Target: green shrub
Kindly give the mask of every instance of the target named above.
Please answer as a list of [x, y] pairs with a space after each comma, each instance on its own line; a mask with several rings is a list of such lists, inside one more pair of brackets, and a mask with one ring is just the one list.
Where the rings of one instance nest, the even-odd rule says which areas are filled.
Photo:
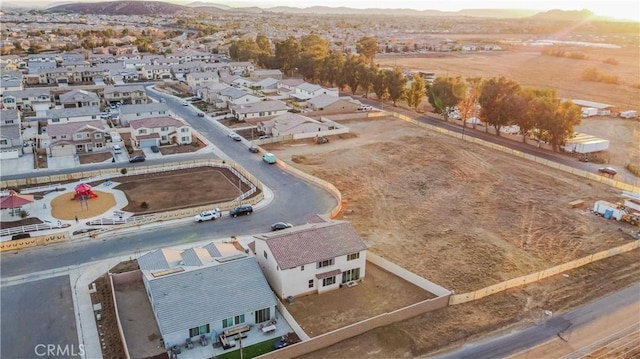
[[126, 175], [127, 174], [127, 170], [126, 168], [122, 168], [120, 172], [122, 175]]
[[21, 209], [18, 213], [21, 219], [25, 219], [25, 218], [29, 217], [30, 213], [23, 209]]

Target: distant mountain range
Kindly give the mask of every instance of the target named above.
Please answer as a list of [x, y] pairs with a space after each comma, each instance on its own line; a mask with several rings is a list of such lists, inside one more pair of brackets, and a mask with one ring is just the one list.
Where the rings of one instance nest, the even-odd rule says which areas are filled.
[[[599, 21], [611, 21], [616, 19], [600, 17], [588, 10], [574, 11], [552, 10], [544, 12], [533, 10], [509, 9], [467, 9], [456, 11], [422, 10], [406, 9], [383, 9], [377, 8], [359, 9], [344, 7], [337, 7], [315, 6], [304, 8], [281, 6], [268, 8], [250, 7], [234, 7], [226, 5], [197, 1], [182, 5], [175, 4], [170, 2], [125, 0], [121, 1], [95, 2], [79, 2], [53, 6], [45, 9], [50, 12], [59, 12], [85, 14], [120, 15], [172, 15], [182, 11], [188, 11], [199, 10], [220, 13], [224, 12], [255, 13], [316, 14], [339, 15], [382, 15], [405, 16], [444, 17], [460, 17], [518, 19], [530, 18], [537, 20], [566, 21], [582, 21], [586, 20]], [[15, 2], [3, 2], [2, 8], [26, 6]]]

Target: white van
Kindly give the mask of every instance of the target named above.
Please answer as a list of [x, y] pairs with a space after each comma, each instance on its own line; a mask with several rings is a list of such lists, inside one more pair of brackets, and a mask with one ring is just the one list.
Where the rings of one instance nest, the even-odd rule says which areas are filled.
[[114, 154], [120, 154], [122, 153], [122, 149], [120, 145], [114, 145], [113, 148]]

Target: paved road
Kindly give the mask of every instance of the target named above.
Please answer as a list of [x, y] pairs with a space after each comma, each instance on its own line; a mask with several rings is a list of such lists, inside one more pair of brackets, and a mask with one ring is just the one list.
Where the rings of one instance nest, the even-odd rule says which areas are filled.
[[[188, 223], [170, 227], [155, 228], [135, 233], [84, 241], [76, 241], [49, 247], [37, 247], [15, 252], [5, 252], [0, 255], [0, 270], [3, 277], [23, 274], [66, 266], [72, 266], [96, 260], [117, 256], [133, 254], [165, 246], [195, 242], [203, 240], [245, 235], [268, 231], [272, 223], [279, 221], [289, 222], [295, 225], [304, 224], [311, 215], [319, 213], [327, 213], [336, 203], [334, 198], [327, 192], [283, 171], [279, 167], [265, 164], [259, 155], [251, 153], [244, 142], [236, 142], [227, 137], [224, 131], [207, 119], [196, 117], [194, 108], [181, 105], [182, 101], [165, 96], [168, 105], [174, 113], [188, 121], [209, 140], [218, 146], [229, 156], [262, 181], [274, 193], [274, 199], [268, 206], [250, 216], [234, 218], [226, 218], [202, 224]], [[152, 98], [160, 96], [152, 93]]]
[[[49, 357], [63, 358], [78, 357], [82, 353], [78, 343], [78, 339], [70, 281], [69, 275], [15, 285], [2, 287], [1, 306], [1, 323], [0, 330], [1, 336], [0, 357], [5, 358], [26, 358]], [[46, 356], [48, 345], [53, 345], [54, 355]]]
[[[558, 334], [568, 341], [574, 350], [579, 349], [574, 346], [579, 340], [579, 333], [584, 333], [584, 328], [604, 318], [611, 318], [598, 323], [595, 338], [606, 336], [605, 329], [610, 329], [617, 322], [612, 320], [620, 310], [629, 315], [636, 328], [640, 329], [640, 282], [636, 284], [592, 302], [579, 307], [564, 314], [553, 317], [539, 324], [524, 328], [505, 335], [479, 342], [468, 344], [454, 351], [434, 357], [440, 359], [464, 359], [468, 358], [479, 359], [503, 358], [529, 349], [549, 341], [559, 339]], [[547, 356], [517, 356], [523, 358], [530, 357], [540, 358], [547, 357], [551, 358], [560, 356], [558, 351]]]

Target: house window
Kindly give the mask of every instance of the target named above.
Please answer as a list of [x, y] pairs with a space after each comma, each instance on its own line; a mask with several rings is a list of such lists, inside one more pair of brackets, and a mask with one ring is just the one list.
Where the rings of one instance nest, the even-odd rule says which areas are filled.
[[82, 139], [82, 137], [83, 137], [81, 133], [75, 135], [76, 139]]
[[329, 266], [333, 264], [333, 259], [328, 259], [330, 260], [325, 260], [317, 263], [317, 268], [321, 268]]
[[255, 323], [260, 323], [265, 322], [271, 319], [270, 316], [270, 308], [264, 308], [266, 309], [262, 309], [255, 312]]
[[236, 325], [241, 324], [245, 322], [245, 316], [243, 313], [242, 315], [236, 316], [235, 317], [235, 323]]
[[342, 273], [342, 283], [345, 283], [350, 281], [354, 281], [360, 279], [360, 268], [355, 268], [350, 270], [349, 270]]
[[67, 139], [67, 135], [61, 135], [61, 137], [60, 135], [61, 139]]
[[104, 145], [100, 142], [98, 142], [94, 144], [96, 148], [102, 148], [103, 146]]
[[15, 122], [12, 120], [5, 120], [5, 124], [12, 124]]
[[189, 129], [185, 127], [186, 128], [181, 128], [181, 132], [185, 133], [190, 131], [189, 130]]
[[140, 117], [138, 116], [142, 115], [140, 113], [136, 113], [136, 116]]
[[52, 136], [51, 138], [54, 140], [58, 139], [57, 138], [57, 136]]
[[233, 318], [227, 318], [222, 321], [222, 324], [223, 328], [227, 328], [233, 326]]
[[164, 111], [159, 111], [159, 114], [163, 115], [167, 112], [163, 110]]
[[139, 134], [143, 135], [147, 133], [147, 130], [145, 129], [139, 129]]
[[168, 127], [161, 127], [161, 131], [164, 132], [168, 131]]
[[309, 288], [313, 288], [314, 286], [314, 280], [312, 279], [308, 281], [308, 286]]
[[328, 277], [323, 279], [323, 286], [329, 286], [335, 284], [335, 277]]
[[181, 140], [181, 142], [186, 143], [186, 142], [190, 142], [190, 141], [189, 137], [182, 137]]
[[7, 145], [8, 143], [7, 139], [0, 139], [0, 145]]
[[207, 334], [208, 334], [210, 330], [209, 324], [207, 324], [205, 325], [189, 329], [189, 337], [196, 337], [200, 335]]
[[347, 257], [347, 261], [349, 261], [357, 259], [360, 257], [360, 253], [358, 251], [357, 253], [349, 254]]
[[301, 266], [301, 271], [304, 271], [304, 265]]
[[97, 117], [98, 116], [94, 115], [93, 114], [92, 119], [96, 119]]
[[266, 251], [263, 251], [263, 255], [265, 259], [268, 259], [268, 256]]
[[161, 141], [166, 142], [168, 139], [166, 135], [162, 135], [164, 136], [161, 136]]
[[51, 122], [54, 123], [59, 123], [60, 121], [60, 119], [59, 118], [58, 118], [51, 119]]
[[100, 133], [95, 133], [94, 136], [95, 139], [100, 139], [102, 138], [102, 134]]
[[84, 147], [83, 146], [82, 144], [78, 144], [80, 145], [76, 145], [76, 147], [78, 151], [82, 151]]

